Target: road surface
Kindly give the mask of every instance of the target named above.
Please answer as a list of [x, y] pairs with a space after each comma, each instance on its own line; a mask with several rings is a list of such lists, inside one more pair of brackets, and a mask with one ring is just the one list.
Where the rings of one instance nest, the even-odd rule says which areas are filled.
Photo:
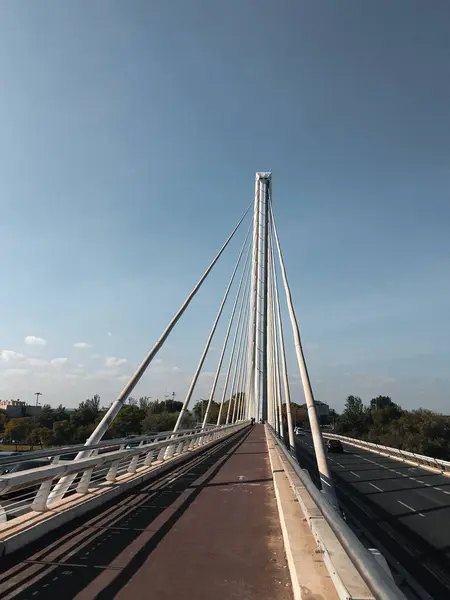
[[[450, 596], [450, 478], [349, 445], [344, 443], [344, 454], [328, 453], [329, 464], [333, 474], [341, 507], [348, 516], [349, 523], [361, 530], [373, 544], [375, 539], [380, 550], [384, 547], [387, 553], [394, 556], [403, 568], [436, 600], [448, 600]], [[302, 467], [307, 469], [317, 484], [317, 469], [311, 436], [307, 434], [303, 436], [296, 436], [296, 447], [297, 457]]]

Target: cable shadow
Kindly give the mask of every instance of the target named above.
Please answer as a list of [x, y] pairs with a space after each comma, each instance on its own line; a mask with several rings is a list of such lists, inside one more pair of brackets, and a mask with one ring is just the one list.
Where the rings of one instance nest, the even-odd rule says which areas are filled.
[[236, 486], [236, 485], [240, 486], [249, 484], [268, 483], [273, 481], [273, 478], [263, 478], [261, 479], [257, 479], [240, 481], [220, 482], [214, 483], [210, 483], [206, 485], [201, 484], [198, 486], [190, 486], [193, 487], [217, 487]]
[[[146, 482], [133, 489], [134, 494], [124, 494], [123, 514], [114, 517], [120, 498], [115, 499], [62, 527], [13, 555], [2, 560], [1, 592], [0, 598], [11, 597], [15, 600], [26, 600], [38, 593], [41, 599], [48, 600], [58, 597], [68, 599], [73, 598], [91, 583], [105, 569], [118, 569], [110, 566], [117, 557], [144, 532], [166, 508], [174, 503], [187, 489], [191, 488], [193, 482], [206, 473], [219, 462], [208, 476], [203, 485], [193, 488], [191, 494], [181, 505], [136, 553], [116, 578], [97, 598], [111, 599], [128, 581], [193, 502], [201, 491], [245, 441], [252, 430], [246, 430], [238, 432], [214, 451], [209, 448], [197, 457], [198, 462], [189, 469], [190, 460], [186, 461], [187, 470], [180, 478], [158, 490], [149, 489], [156, 481]], [[23, 571], [28, 568], [30, 572], [17, 577], [17, 569], [12, 573], [11, 585], [7, 585], [8, 569], [14, 570], [19, 565]], [[93, 533], [86, 539], [71, 544], [70, 540], [87, 530]], [[47, 559], [60, 548], [62, 552], [53, 560]], [[108, 514], [113, 515], [111, 520], [105, 524]], [[33, 557], [38, 552], [38, 558]]]

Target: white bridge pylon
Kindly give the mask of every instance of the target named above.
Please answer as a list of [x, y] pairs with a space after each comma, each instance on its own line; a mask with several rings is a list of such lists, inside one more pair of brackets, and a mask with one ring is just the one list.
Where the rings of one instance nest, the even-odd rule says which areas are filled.
[[[201, 426], [204, 430], [210, 422], [212, 401], [220, 403], [218, 416], [214, 425], [227, 424], [242, 421], [268, 422], [281, 438], [285, 439], [292, 452], [296, 450], [292, 423], [291, 398], [286, 361], [285, 340], [278, 284], [277, 265], [281, 273], [307, 409], [322, 488], [332, 504], [336, 504], [333, 484], [327, 462], [297, 322], [272, 207], [272, 174], [268, 172], [257, 172], [255, 180], [253, 220], [250, 224], [188, 390], [174, 429], [178, 431], [183, 426], [183, 419], [190, 406], [195, 389], [219, 323], [230, 303], [231, 311], [203, 421]], [[98, 443], [155, 357], [238, 230], [250, 211], [249, 207], [184, 302], [87, 441], [85, 450], [76, 455], [78, 460], [92, 454], [89, 446]], [[69, 487], [75, 476], [61, 478], [49, 497], [59, 499]], [[229, 300], [235, 280], [239, 280], [232, 305]], [[224, 377], [222, 392], [217, 396], [220, 374]]]

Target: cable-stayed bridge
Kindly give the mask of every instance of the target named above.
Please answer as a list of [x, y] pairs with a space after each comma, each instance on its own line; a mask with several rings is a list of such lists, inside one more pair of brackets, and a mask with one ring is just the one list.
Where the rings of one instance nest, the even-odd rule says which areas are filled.
[[[0, 546], [1, 552], [0, 599], [56, 598], [135, 598], [354, 599], [450, 598], [450, 463], [321, 432], [282, 250], [282, 236], [278, 232], [272, 205], [272, 173], [256, 173], [254, 203], [249, 207], [134, 374], [84, 445], [56, 448], [0, 460]], [[126, 439], [104, 440], [103, 436], [129, 397], [235, 236], [242, 234], [243, 241], [173, 430]], [[185, 427], [185, 419], [218, 327], [225, 320], [225, 330], [203, 420], [195, 429]], [[293, 428], [290, 384], [285, 347], [293, 339], [311, 430], [297, 435]], [[327, 454], [325, 443], [334, 438], [344, 444], [344, 454]], [[36, 469], [27, 465], [31, 458], [51, 460]], [[281, 306], [285, 301], [289, 318], [283, 322]], [[220, 405], [217, 417], [211, 418], [213, 402]], [[10, 464], [23, 464], [24, 468], [7, 471]]]

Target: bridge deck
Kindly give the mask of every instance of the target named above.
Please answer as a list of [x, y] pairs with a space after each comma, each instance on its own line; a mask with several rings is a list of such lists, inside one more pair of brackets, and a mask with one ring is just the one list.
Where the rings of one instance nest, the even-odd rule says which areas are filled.
[[26, 550], [2, 560], [2, 574], [0, 578], [0, 598], [22, 600], [56, 598], [87, 600], [96, 598], [180, 600], [194, 599], [291, 600], [292, 594], [277, 511], [263, 426], [256, 426], [209, 450], [188, 464], [173, 471], [161, 480], [136, 488], [129, 494], [29, 546]]

